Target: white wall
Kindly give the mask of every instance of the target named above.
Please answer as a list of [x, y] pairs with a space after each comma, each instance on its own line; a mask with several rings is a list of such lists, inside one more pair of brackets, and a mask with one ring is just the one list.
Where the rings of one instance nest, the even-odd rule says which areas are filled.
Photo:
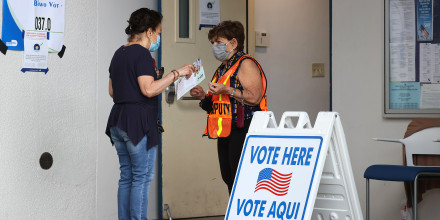
[[[118, 47], [126, 42], [125, 28], [131, 12], [140, 7], [148, 7], [157, 10], [157, 0], [124, 2], [120, 1], [89, 1], [80, 0], [72, 2], [66, 2], [65, 43], [67, 50], [62, 60], [55, 54], [49, 54], [49, 71], [47, 75], [29, 72], [24, 74], [20, 72], [23, 61], [23, 52], [8, 51], [6, 56], [0, 53], [0, 134], [0, 220], [17, 219], [117, 219], [117, 202], [116, 198], [119, 167], [116, 152], [104, 132], [112, 101], [108, 95], [108, 68], [112, 55]], [[157, 218], [157, 182], [151, 186], [149, 213], [151, 218]], [[50, 152], [54, 158], [53, 168], [47, 170], [41, 170], [39, 163], [40, 154]]]
[[[0, 157], [0, 219], [94, 219], [96, 212], [96, 177], [97, 135], [98, 129], [96, 121], [96, 100], [97, 26], [97, 1], [78, 0], [73, 2], [67, 2], [65, 38], [66, 52], [62, 60], [55, 54], [49, 54], [49, 70], [47, 74], [28, 72], [24, 74], [20, 72], [23, 62], [23, 52], [8, 51], [6, 56], [0, 54]], [[53, 167], [48, 170], [41, 169], [39, 163], [40, 154], [50, 152], [54, 159]]]
[[[338, 0], [333, 2], [333, 40], [332, 44], [333, 50], [333, 109], [340, 113], [346, 135], [359, 196], [365, 215], [365, 180], [362, 175], [369, 165], [381, 163], [402, 164], [402, 151], [399, 144], [385, 144], [372, 141], [371, 138], [376, 137], [402, 138], [410, 119], [386, 119], [382, 118], [384, 62], [384, 0]], [[372, 194], [371, 201], [371, 219], [399, 219], [403, 201], [405, 197], [402, 183], [372, 181], [370, 185]], [[438, 219], [440, 211], [436, 206], [440, 195], [439, 191], [432, 191], [424, 196], [425, 200], [421, 204], [419, 211], [419, 219]]]
[[[274, 1], [260, 0], [256, 0], [255, 5], [255, 30], [270, 33], [270, 38], [269, 47], [265, 48], [257, 47], [255, 52], [255, 56], [262, 66], [266, 74], [268, 81], [268, 91], [267, 89], [269, 110], [273, 111], [278, 120], [284, 111], [306, 111], [311, 118], [313, 124], [318, 111], [329, 111], [329, 5], [328, 1], [316, 0], [278, 0]], [[325, 77], [317, 78], [312, 78], [311, 67], [314, 62], [325, 64]]]
[[[119, 166], [117, 154], [108, 137], [104, 132], [113, 102], [108, 93], [108, 79], [109, 75], [108, 70], [111, 59], [115, 51], [122, 45], [127, 43], [127, 36], [124, 29], [127, 27], [129, 18], [132, 12], [139, 8], [146, 7], [152, 9], [157, 10], [157, 0], [143, 0], [129, 1], [130, 4], [124, 1], [114, 1], [110, 4], [108, 0], [98, 0], [99, 7], [98, 16], [98, 70], [97, 74], [98, 80], [97, 86], [98, 132], [97, 187], [97, 219], [103, 220], [112, 219], [117, 219], [117, 192], [119, 176]], [[148, 212], [149, 218], [158, 218], [158, 206], [157, 202], [158, 198], [158, 190], [157, 178], [155, 177], [154, 181], [150, 187], [150, 195]], [[152, 56], [157, 59], [157, 53]], [[157, 174], [157, 162], [156, 164], [156, 176]]]

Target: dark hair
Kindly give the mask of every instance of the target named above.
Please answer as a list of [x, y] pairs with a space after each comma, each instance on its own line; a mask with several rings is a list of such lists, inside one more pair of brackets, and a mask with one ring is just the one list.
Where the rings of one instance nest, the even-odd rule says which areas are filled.
[[231, 40], [234, 38], [236, 39], [238, 43], [237, 50], [240, 51], [244, 49], [244, 42], [245, 38], [244, 29], [243, 25], [238, 21], [223, 21], [209, 31], [208, 36], [208, 40], [213, 40], [219, 37], [222, 37]]
[[136, 36], [134, 35], [139, 34], [144, 32], [151, 28], [152, 28], [154, 32], [156, 28], [161, 22], [163, 17], [161, 13], [154, 10], [151, 10], [147, 8], [140, 8], [132, 13], [129, 20], [128, 19], [129, 26], [125, 29], [125, 33], [130, 37], [127, 39], [131, 40]]

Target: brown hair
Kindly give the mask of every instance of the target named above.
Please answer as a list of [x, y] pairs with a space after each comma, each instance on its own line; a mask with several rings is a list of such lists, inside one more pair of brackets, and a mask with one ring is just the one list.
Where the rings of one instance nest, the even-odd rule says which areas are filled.
[[238, 45], [236, 49], [240, 51], [244, 49], [244, 42], [245, 38], [244, 29], [243, 25], [238, 21], [223, 21], [209, 31], [208, 36], [208, 40], [213, 40], [219, 37], [227, 38], [230, 42], [234, 37], [237, 41]]
[[129, 20], [128, 21], [129, 24], [125, 31], [126, 34], [129, 35], [128, 39], [129, 41], [133, 39], [134, 39], [135, 35], [138, 34], [142, 33], [146, 31], [150, 28], [152, 28], [153, 32], [161, 22], [163, 17], [161, 13], [147, 8], [140, 8], [132, 13]]

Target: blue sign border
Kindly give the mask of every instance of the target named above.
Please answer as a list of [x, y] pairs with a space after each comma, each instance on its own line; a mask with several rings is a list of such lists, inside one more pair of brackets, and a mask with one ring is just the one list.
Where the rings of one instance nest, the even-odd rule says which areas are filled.
[[241, 156], [237, 173], [234, 181], [234, 185], [230, 199], [228, 206], [228, 211], [226, 215], [226, 220], [229, 218], [229, 214], [234, 196], [236, 186], [235, 184], [239, 177], [241, 169], [242, 161], [245, 154], [249, 138], [264, 138], [295, 139], [318, 139], [320, 140], [320, 144], [317, 157], [315, 161], [315, 163], [309, 187], [302, 217], [301, 219], [303, 220], [304, 219], [304, 215], [306, 210], [309, 198], [312, 184], [313, 184], [314, 177], [316, 170], [317, 163], [319, 160], [323, 140], [322, 136], [279, 136], [259, 135], [249, 135], [246, 139], [245, 145]]
[[12, 15], [11, 9], [10, 9], [8, 4], [8, 0], [3, 0], [3, 10], [2, 31], [2, 39], [5, 44], [12, 41], [12, 40], [16, 40], [17, 41], [17, 45], [13, 46], [11, 45], [7, 45], [9, 50], [14, 50], [23, 51], [24, 49], [24, 41], [22, 31], [18, 26]]

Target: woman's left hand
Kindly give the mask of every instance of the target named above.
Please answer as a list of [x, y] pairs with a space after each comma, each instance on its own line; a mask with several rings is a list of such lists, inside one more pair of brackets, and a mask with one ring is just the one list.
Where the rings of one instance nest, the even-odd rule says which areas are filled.
[[231, 93], [228, 91], [232, 88], [223, 84], [217, 83], [209, 83], [209, 90], [212, 94], [216, 95], [221, 94], [227, 94]]
[[198, 86], [196, 86], [190, 90], [190, 95], [193, 97], [195, 97], [201, 100], [202, 100], [206, 97], [206, 93], [204, 91], [202, 87], [197, 85]]

